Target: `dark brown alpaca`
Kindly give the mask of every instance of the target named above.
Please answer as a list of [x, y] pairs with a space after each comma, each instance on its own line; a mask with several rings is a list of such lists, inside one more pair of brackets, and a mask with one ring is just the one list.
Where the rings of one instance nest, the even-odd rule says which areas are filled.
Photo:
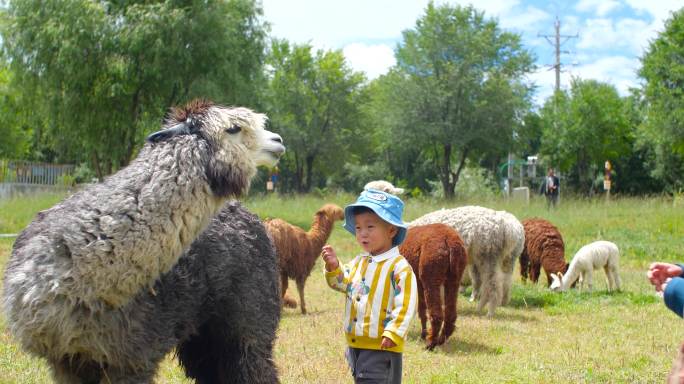
[[[460, 282], [467, 264], [467, 256], [464, 244], [456, 230], [444, 224], [430, 224], [421, 226], [412, 227], [408, 231], [406, 239], [400, 247], [400, 254], [406, 258], [417, 276], [418, 300], [418, 312], [421, 322], [421, 338], [426, 339], [427, 349], [432, 350], [435, 346], [443, 344], [454, 331], [457, 314], [456, 306]], [[426, 331], [426, 308], [430, 318], [430, 329]], [[444, 290], [444, 303], [442, 303], [442, 286]]]
[[520, 258], [520, 269], [523, 282], [527, 279], [528, 275], [531, 281], [536, 284], [539, 278], [541, 269], [543, 267], [547, 277], [547, 285], [550, 285], [552, 281], [551, 274], [556, 273], [564, 274], [568, 268], [568, 264], [565, 260], [564, 255], [564, 244], [562, 236], [556, 227], [548, 221], [540, 218], [530, 218], [522, 221], [525, 233], [525, 245]]
[[283, 301], [285, 305], [292, 308], [296, 307], [296, 300], [285, 295], [288, 285], [288, 278], [295, 279], [300, 299], [301, 312], [306, 315], [306, 306], [304, 298], [304, 289], [305, 283], [321, 251], [322, 246], [326, 243], [333, 229], [334, 221], [344, 219], [344, 212], [339, 206], [332, 204], [326, 204], [315, 213], [311, 228], [308, 232], [281, 219], [271, 219], [264, 222], [265, 226], [273, 241], [279, 259], [279, 263]]

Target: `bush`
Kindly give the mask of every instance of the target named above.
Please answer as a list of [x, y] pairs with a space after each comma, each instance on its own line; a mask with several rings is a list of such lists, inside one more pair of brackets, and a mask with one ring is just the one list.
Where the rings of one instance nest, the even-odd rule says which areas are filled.
[[74, 172], [71, 176], [71, 180], [69, 180], [72, 184], [70, 185], [76, 184], [91, 183], [97, 178], [95, 172], [91, 169], [87, 163], [81, 163], [75, 168]]
[[[491, 198], [500, 195], [499, 188], [496, 183], [495, 179], [491, 172], [483, 168], [467, 164], [462, 171], [455, 188], [455, 196], [460, 199], [479, 198]], [[441, 181], [428, 181], [432, 189], [431, 196], [438, 198], [444, 198], [444, 191]]]
[[401, 187], [400, 183], [396, 183], [392, 178], [387, 176], [389, 173], [388, 169], [382, 164], [378, 163], [367, 165], [358, 165], [345, 163], [342, 171], [339, 176], [331, 177], [328, 181], [326, 187], [329, 189], [340, 189], [354, 193], [359, 193], [368, 182], [374, 180], [387, 180], [391, 182], [396, 186]]

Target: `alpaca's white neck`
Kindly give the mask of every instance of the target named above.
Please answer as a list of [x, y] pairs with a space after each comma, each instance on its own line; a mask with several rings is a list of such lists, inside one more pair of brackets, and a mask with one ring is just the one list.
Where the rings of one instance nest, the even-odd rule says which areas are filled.
[[576, 257], [571, 262], [566, 273], [563, 275], [562, 279], [561, 290], [565, 291], [579, 278], [580, 272], [579, 263]]

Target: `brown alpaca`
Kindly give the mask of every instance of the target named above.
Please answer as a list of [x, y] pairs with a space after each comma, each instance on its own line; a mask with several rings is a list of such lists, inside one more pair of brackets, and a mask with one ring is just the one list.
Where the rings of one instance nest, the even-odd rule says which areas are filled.
[[540, 276], [541, 267], [543, 267], [547, 277], [547, 285], [550, 285], [552, 281], [551, 274], [559, 273], [564, 274], [568, 268], [568, 264], [565, 260], [564, 255], [564, 244], [562, 236], [556, 227], [548, 221], [540, 218], [530, 218], [522, 221], [525, 233], [525, 245], [520, 258], [520, 269], [523, 282], [527, 279], [528, 275], [531, 281], [536, 284]]
[[344, 211], [339, 206], [332, 204], [326, 204], [315, 213], [311, 228], [308, 232], [281, 219], [271, 219], [264, 222], [266, 228], [272, 239], [279, 259], [279, 263], [283, 301], [285, 305], [292, 308], [296, 307], [296, 300], [290, 298], [285, 295], [288, 285], [288, 278], [295, 279], [300, 299], [301, 313], [306, 314], [306, 306], [304, 298], [304, 289], [305, 283], [321, 251], [322, 246], [326, 243], [333, 229], [334, 221], [344, 219]]
[[[417, 276], [418, 300], [418, 312], [421, 322], [421, 338], [426, 339], [427, 349], [432, 350], [435, 346], [443, 344], [454, 331], [457, 314], [456, 306], [460, 282], [467, 264], [466, 250], [464, 244], [456, 230], [444, 224], [430, 224], [413, 227], [408, 230], [407, 236], [400, 248], [400, 254], [406, 258]], [[426, 331], [426, 307], [429, 312], [430, 322], [430, 330]], [[442, 286], [444, 290], [444, 303], [442, 303]]]

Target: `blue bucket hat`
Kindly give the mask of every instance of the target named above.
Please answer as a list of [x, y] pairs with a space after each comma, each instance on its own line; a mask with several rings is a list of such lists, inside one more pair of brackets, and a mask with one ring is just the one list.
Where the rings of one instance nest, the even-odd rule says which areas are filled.
[[392, 246], [396, 246], [402, 243], [405, 238], [407, 231], [407, 226], [402, 220], [402, 216], [404, 204], [401, 199], [391, 194], [378, 190], [371, 189], [362, 191], [356, 202], [345, 207], [345, 219], [344, 228], [351, 233], [355, 235], [355, 220], [353, 212], [355, 207], [367, 207], [377, 214], [383, 220], [397, 227], [398, 231], [392, 241]]

